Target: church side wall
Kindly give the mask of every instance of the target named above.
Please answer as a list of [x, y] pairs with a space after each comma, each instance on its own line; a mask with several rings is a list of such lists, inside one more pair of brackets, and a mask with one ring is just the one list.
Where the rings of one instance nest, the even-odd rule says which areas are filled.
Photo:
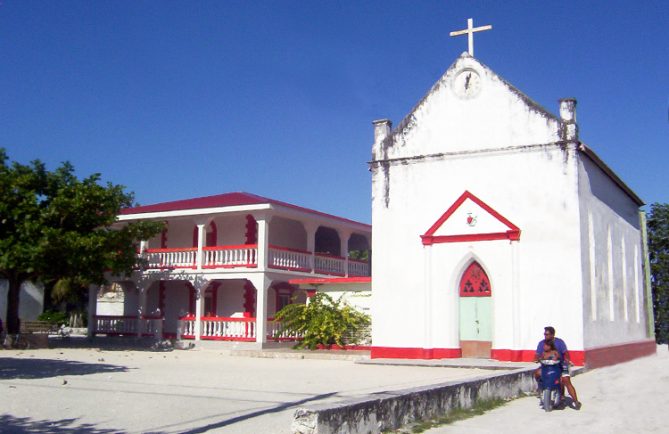
[[[458, 296], [457, 286], [465, 267], [474, 259], [481, 264], [490, 278], [493, 296], [493, 349], [518, 351], [534, 349], [545, 325], [553, 325], [572, 348], [583, 349], [580, 303], [573, 303], [581, 298], [581, 279], [576, 165], [571, 152], [556, 147], [514, 152], [465, 155], [441, 160], [391, 166], [387, 172], [378, 167], [373, 174], [373, 248], [375, 259], [373, 270], [373, 345], [382, 347], [459, 349]], [[471, 192], [521, 229], [522, 234], [519, 242], [499, 241], [458, 242], [422, 246], [420, 238], [466, 189]]]
[[579, 184], [581, 215], [582, 249], [585, 254], [582, 262], [584, 294], [583, 303], [584, 341], [586, 350], [625, 344], [631, 344], [648, 339], [646, 328], [646, 316], [643, 280], [641, 237], [637, 204], [627, 195], [597, 166], [586, 156], [581, 157], [579, 167]]

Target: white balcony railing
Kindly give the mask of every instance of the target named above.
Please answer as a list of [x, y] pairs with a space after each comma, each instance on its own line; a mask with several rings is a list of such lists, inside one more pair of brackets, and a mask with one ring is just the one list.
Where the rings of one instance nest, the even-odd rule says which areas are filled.
[[230, 246], [210, 247], [203, 248], [203, 267], [208, 268], [250, 267], [257, 267], [257, 244], [251, 244], [249, 245]]
[[370, 267], [368, 262], [349, 259], [348, 264], [348, 276], [370, 276]]
[[94, 334], [118, 335], [135, 336], [138, 334], [138, 325], [141, 327], [143, 336], [162, 336], [163, 332], [163, 326], [164, 318], [157, 316], [142, 316], [140, 323], [137, 316], [122, 316], [98, 315], [94, 317]]
[[[256, 318], [248, 317], [243, 318], [225, 317], [201, 317], [201, 339], [206, 340], [247, 341], [256, 341]], [[280, 323], [271, 318], [267, 322], [267, 339], [274, 340], [295, 340], [300, 338], [296, 335], [282, 331]], [[180, 338], [191, 339], [195, 338], [195, 317], [191, 315], [180, 318]]]
[[288, 270], [310, 272], [312, 268], [311, 263], [311, 252], [275, 246], [269, 246], [268, 267]]
[[345, 276], [345, 258], [330, 255], [320, 254], [317, 253], [315, 256], [315, 260], [314, 271], [317, 273], [331, 275], [341, 276]]
[[[267, 264], [268, 268], [335, 276], [370, 276], [369, 262], [348, 259], [348, 268], [347, 261], [343, 257], [319, 253], [313, 254], [308, 251], [271, 245], [268, 249]], [[258, 266], [258, 249], [256, 244], [204, 247], [202, 251], [202, 268], [211, 269], [242, 268], [253, 268]], [[146, 261], [146, 268], [151, 270], [198, 269], [197, 256], [197, 248], [160, 248], [158, 249], [146, 249], [143, 254]]]
[[166, 248], [162, 249], [147, 249], [145, 253], [147, 262], [147, 268], [152, 269], [186, 268], [195, 268], [196, 264], [197, 248]]

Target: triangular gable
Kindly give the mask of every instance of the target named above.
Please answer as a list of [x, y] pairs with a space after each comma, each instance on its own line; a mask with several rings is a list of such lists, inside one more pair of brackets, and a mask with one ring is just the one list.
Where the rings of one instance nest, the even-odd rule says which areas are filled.
[[437, 243], [500, 240], [507, 239], [513, 241], [520, 240], [520, 229], [492, 208], [468, 191], [465, 191], [451, 206], [421, 237], [423, 245], [431, 245]]

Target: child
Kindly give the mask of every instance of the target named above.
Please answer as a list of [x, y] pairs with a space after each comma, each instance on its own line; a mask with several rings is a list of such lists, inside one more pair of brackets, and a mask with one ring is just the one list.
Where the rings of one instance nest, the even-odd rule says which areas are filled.
[[555, 345], [553, 341], [546, 341], [544, 344], [543, 349], [544, 351], [541, 358], [543, 360], [560, 360], [560, 355], [558, 351], [556, 350]]

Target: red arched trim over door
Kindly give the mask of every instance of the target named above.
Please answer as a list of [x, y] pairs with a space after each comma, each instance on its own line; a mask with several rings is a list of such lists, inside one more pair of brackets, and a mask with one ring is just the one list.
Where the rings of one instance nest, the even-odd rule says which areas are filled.
[[492, 327], [493, 308], [491, 295], [492, 291], [490, 281], [486, 273], [478, 262], [474, 261], [468, 266], [463, 274], [459, 284], [459, 322], [460, 344], [463, 357], [491, 358], [493, 332]]

